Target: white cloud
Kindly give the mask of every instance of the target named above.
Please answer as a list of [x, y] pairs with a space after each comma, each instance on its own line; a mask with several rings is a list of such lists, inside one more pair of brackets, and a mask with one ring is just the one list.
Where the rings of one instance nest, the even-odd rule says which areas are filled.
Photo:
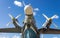
[[41, 34], [41, 38], [44, 38], [43, 34]]
[[8, 7], [9, 10], [11, 7]]
[[33, 12], [34, 17], [36, 14], [36, 12]]
[[19, 36], [15, 35], [11, 38], [22, 38]]
[[[34, 11], [39, 11], [39, 8], [34, 8]], [[36, 12], [33, 12], [34, 17], [36, 14]]]
[[5, 36], [4, 36], [0, 36], [0, 38], [10, 38]]
[[20, 7], [22, 7], [22, 2], [16, 1], [14, 1], [14, 4]]
[[39, 11], [39, 8], [34, 8], [35, 11]]
[[55, 38], [59, 38], [57, 37], [52, 37]]
[[0, 35], [6, 35], [8, 33], [0, 33]]

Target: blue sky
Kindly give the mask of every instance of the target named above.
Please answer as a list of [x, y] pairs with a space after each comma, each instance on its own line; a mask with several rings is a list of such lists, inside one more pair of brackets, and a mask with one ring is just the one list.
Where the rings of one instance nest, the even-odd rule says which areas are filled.
[[[38, 11], [34, 11], [35, 13], [34, 17], [35, 17], [36, 22], [36, 26], [39, 28], [41, 28], [43, 23], [47, 20], [42, 16], [43, 13], [47, 15], [49, 17], [50, 17], [56, 14], [60, 17], [60, 0], [0, 0], [0, 28], [11, 28], [15, 26], [12, 24], [11, 24], [8, 26], [5, 25], [12, 20], [11, 19], [8, 15], [9, 14], [11, 14], [15, 17], [20, 14], [21, 14], [21, 17], [18, 18], [20, 25], [21, 26], [23, 26], [23, 23], [22, 23], [24, 19], [24, 6], [23, 5], [19, 6], [14, 4], [14, 1], [18, 1], [22, 3], [22, 1], [24, 1], [26, 5], [30, 3], [33, 8], [38, 8], [39, 10]], [[13, 36], [16, 37], [16, 36], [19, 37], [21, 35], [17, 33], [6, 33], [8, 34], [4, 33], [0, 33], [0, 37], [2, 38], [3, 37], [12, 38]], [[59, 38], [60, 36], [59, 34], [54, 35], [56, 34], [44, 34], [44, 37], [47, 38], [47, 36], [50, 38]], [[58, 29], [60, 29], [60, 23], [59, 25], [60, 19], [60, 18], [58, 19], [54, 19], [53, 22], [57, 24], [56, 25], [58, 26]], [[51, 28], [55, 28], [53, 24], [52, 23]]]

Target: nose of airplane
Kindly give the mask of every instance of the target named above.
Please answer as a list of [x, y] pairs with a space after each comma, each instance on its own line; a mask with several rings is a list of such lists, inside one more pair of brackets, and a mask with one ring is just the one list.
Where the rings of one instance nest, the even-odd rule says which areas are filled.
[[33, 14], [33, 10], [32, 6], [28, 5], [27, 4], [24, 8], [24, 11], [26, 15], [30, 15]]

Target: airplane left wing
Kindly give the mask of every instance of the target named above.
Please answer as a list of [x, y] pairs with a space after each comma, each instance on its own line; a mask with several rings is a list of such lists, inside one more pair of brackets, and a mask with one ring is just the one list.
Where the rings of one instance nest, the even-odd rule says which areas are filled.
[[46, 34], [60, 34], [60, 29], [53, 29], [49, 28], [49, 29], [42, 28], [38, 30], [39, 33]]
[[0, 32], [9, 33], [21, 33], [21, 30], [16, 28], [0, 28]]

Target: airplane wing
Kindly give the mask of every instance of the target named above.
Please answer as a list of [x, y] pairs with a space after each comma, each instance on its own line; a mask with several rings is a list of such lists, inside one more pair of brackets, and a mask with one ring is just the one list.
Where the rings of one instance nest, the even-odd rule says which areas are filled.
[[16, 28], [0, 28], [0, 32], [9, 33], [21, 33], [21, 30]]
[[42, 28], [38, 30], [39, 33], [46, 34], [60, 34], [60, 29], [51, 29], [53, 28], [46, 29]]

